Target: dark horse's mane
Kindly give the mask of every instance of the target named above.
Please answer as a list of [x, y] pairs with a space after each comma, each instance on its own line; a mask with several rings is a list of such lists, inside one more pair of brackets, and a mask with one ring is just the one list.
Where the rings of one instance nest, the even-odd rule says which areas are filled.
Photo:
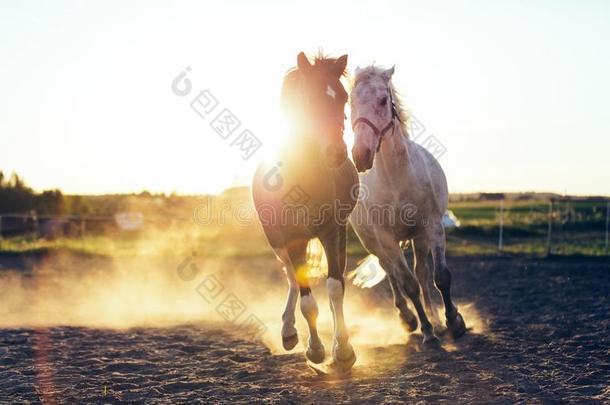
[[[288, 118], [292, 125], [297, 125], [307, 118], [302, 116], [302, 109], [299, 108], [301, 100], [299, 96], [302, 76], [300, 70], [296, 66], [289, 69], [284, 76], [281, 93], [280, 105], [283, 112]], [[317, 70], [328, 71], [333, 68], [338, 58], [329, 57], [319, 52], [315, 55], [312, 70]], [[341, 77], [347, 77], [348, 73], [346, 68], [341, 74]]]
[[[327, 70], [334, 66], [338, 59], [339, 58], [333, 58], [323, 54], [320, 50], [314, 57], [313, 67], [316, 69]], [[298, 67], [294, 66], [287, 71], [284, 78], [285, 79], [296, 71], [298, 72]], [[343, 70], [341, 77], [347, 77], [348, 73], [347, 68]]]

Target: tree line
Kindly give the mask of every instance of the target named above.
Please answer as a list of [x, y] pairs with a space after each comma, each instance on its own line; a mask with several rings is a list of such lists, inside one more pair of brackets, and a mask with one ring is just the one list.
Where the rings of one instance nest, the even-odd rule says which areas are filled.
[[8, 178], [0, 169], [0, 214], [29, 214], [34, 212], [38, 215], [69, 215], [112, 216], [118, 212], [129, 211], [136, 211], [145, 213], [150, 217], [162, 217], [171, 218], [179, 216], [190, 218], [195, 206], [200, 203], [200, 197], [194, 196], [179, 196], [173, 193], [169, 195], [162, 193], [151, 193], [147, 191], [129, 194], [87, 195], [65, 195], [59, 189], [47, 190], [39, 193], [28, 186], [21, 176], [13, 172]]
[[31, 211], [35, 211], [39, 214], [47, 215], [63, 213], [65, 208], [64, 197], [60, 190], [46, 190], [41, 193], [36, 193], [33, 189], [29, 187], [21, 177], [14, 172], [8, 177], [0, 170], [0, 213], [26, 213]]

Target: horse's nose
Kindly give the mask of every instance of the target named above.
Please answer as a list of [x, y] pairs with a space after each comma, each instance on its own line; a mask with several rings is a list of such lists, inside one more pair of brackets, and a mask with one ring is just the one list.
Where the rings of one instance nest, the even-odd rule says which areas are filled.
[[366, 147], [356, 148], [356, 147], [352, 150], [353, 154], [354, 163], [359, 173], [360, 172], [364, 172], [372, 167], [373, 155], [372, 151]]

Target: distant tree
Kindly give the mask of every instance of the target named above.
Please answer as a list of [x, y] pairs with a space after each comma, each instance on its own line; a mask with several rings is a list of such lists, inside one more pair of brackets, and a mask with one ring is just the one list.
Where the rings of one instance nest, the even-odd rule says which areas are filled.
[[19, 189], [28, 191], [32, 192], [32, 190], [28, 187], [26, 185], [23, 179], [20, 178], [16, 172], [13, 172], [9, 180], [9, 186], [11, 186], [16, 189]]
[[78, 195], [74, 195], [72, 196], [68, 196], [64, 198], [65, 202], [65, 206], [64, 209], [66, 213], [73, 215], [83, 215], [92, 214], [94, 211], [93, 207], [90, 201], [85, 197]]
[[58, 214], [63, 212], [64, 206], [63, 194], [58, 190], [48, 190], [40, 194], [35, 193], [34, 190], [27, 186], [25, 182], [20, 176], [13, 172], [7, 182], [4, 173], [0, 170], [0, 213], [23, 213], [33, 211], [43, 214]]
[[41, 194], [36, 196], [36, 209], [39, 214], [63, 214], [65, 210], [65, 203], [64, 198], [60, 190], [46, 190]]

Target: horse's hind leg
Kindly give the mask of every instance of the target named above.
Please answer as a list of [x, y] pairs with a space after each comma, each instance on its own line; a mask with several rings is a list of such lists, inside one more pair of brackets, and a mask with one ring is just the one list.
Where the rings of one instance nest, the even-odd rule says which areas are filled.
[[287, 301], [282, 316], [282, 328], [281, 333], [283, 346], [285, 350], [290, 350], [294, 348], [298, 342], [298, 337], [297, 330], [295, 326], [295, 312], [299, 291], [295, 269], [286, 248], [273, 248], [279, 260], [284, 264], [283, 269], [286, 275], [289, 287]]
[[402, 278], [401, 293], [407, 296], [411, 300], [419, 318], [422, 333], [424, 336], [423, 344], [429, 346], [434, 346], [438, 344], [439, 340], [434, 334], [432, 327], [420, 298], [420, 294], [421, 290], [417, 279], [409, 267], [402, 252], [397, 244], [396, 257], [391, 258], [392, 262], [383, 264], [382, 267], [386, 268], [391, 268], [396, 278]]
[[386, 271], [393, 296], [394, 300], [394, 304], [398, 311], [400, 321], [403, 326], [408, 332], [412, 332], [416, 330], [418, 325], [417, 319], [408, 307], [405, 297], [401, 292], [402, 288], [400, 285], [400, 281], [395, 277], [393, 273], [389, 271]]
[[428, 256], [430, 252], [430, 246], [426, 235], [413, 239], [414, 259], [415, 257], [414, 263], [415, 273], [421, 288], [424, 301], [424, 305], [427, 312], [432, 321], [433, 325], [441, 325], [439, 317], [435, 307], [432, 302], [430, 284], [431, 286], [431, 270], [428, 264]]
[[432, 325], [427, 316], [421, 301], [420, 296], [421, 289], [418, 280], [410, 269], [402, 251], [399, 245], [396, 241], [391, 242], [388, 240], [383, 249], [378, 255], [382, 267], [395, 278], [400, 281], [399, 285], [401, 294], [409, 297], [413, 304], [417, 312], [420, 321], [422, 334], [424, 335], [423, 344], [433, 346], [438, 344], [439, 340], [434, 334]]
[[445, 234], [442, 225], [438, 223], [438, 228], [436, 232], [433, 249], [434, 273], [434, 281], [441, 294], [444, 303], [447, 326], [454, 338], [460, 337], [465, 333], [466, 329], [464, 321], [456, 306], [453, 304], [451, 296], [451, 285], [452, 277], [449, 269], [446, 263], [445, 250]]
[[305, 354], [307, 359], [315, 363], [320, 363], [324, 360], [325, 354], [325, 350], [317, 331], [317, 325], [318, 307], [311, 290], [309, 282], [308, 269], [306, 259], [306, 254], [307, 242], [305, 239], [304, 243], [298, 243], [292, 246], [289, 250], [290, 259], [294, 266], [297, 284], [299, 289], [300, 297], [300, 308], [302, 313], [308, 324], [309, 332], [308, 346]]

